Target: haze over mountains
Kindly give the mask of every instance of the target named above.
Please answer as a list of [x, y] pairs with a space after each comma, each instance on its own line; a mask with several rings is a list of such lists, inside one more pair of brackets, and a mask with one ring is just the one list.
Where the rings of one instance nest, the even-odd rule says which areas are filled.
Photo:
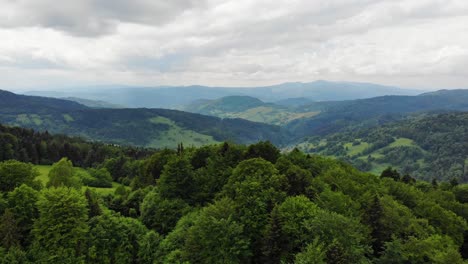
[[26, 92], [26, 94], [61, 98], [68, 97], [75, 97], [84, 99], [97, 100], [132, 108], [144, 107], [149, 108], [180, 108], [196, 100], [205, 99], [218, 99], [222, 97], [236, 95], [251, 96], [266, 102], [273, 102], [287, 99], [300, 97], [315, 101], [344, 100], [348, 100], [386, 95], [414, 95], [424, 92], [420, 90], [412, 90], [395, 87], [366, 83], [343, 82], [315, 81], [316, 82], [303, 83], [297, 82], [261, 87], [240, 88], [230, 87], [187, 86], [138, 87], [114, 86], [82, 87], [44, 91], [34, 91]]

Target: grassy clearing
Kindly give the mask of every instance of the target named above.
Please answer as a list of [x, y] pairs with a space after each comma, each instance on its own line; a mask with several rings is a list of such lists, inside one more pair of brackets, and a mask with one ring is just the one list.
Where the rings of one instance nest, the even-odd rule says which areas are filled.
[[160, 132], [150, 143], [148, 147], [161, 148], [174, 148], [178, 143], [182, 143], [186, 146], [194, 146], [198, 147], [204, 145], [218, 143], [212, 136], [210, 136], [198, 133], [197, 132], [185, 129], [179, 126], [173, 121], [169, 119], [162, 117], [155, 117], [150, 119], [150, 122], [157, 124], [162, 124], [169, 125], [169, 130]]
[[394, 142], [388, 145], [388, 147], [392, 147], [407, 146], [414, 146], [416, 145], [413, 140], [406, 138], [397, 138]]
[[352, 142], [344, 144], [344, 147], [348, 149], [346, 153], [350, 156], [355, 156], [360, 154], [366, 149], [370, 146], [370, 144], [366, 142], [360, 142], [360, 144], [358, 145], [353, 145], [353, 143]]
[[63, 114], [63, 117], [66, 122], [70, 122], [74, 121], [74, 118], [68, 114]]
[[303, 118], [312, 117], [318, 114], [320, 112], [304, 112], [302, 113], [290, 112], [283, 109], [277, 109], [273, 107], [265, 106], [258, 106], [260, 107], [251, 108], [245, 111], [241, 112], [215, 113], [217, 112], [212, 113], [213, 115], [218, 116], [224, 118], [240, 118], [245, 119], [251, 121], [264, 123], [278, 125], [283, 125], [288, 123], [296, 119]]
[[[380, 175], [382, 172], [383, 170], [392, 165], [385, 163], [372, 163], [372, 169], [368, 172], [378, 175]], [[394, 168], [398, 169], [398, 167], [392, 166]]]
[[[34, 167], [36, 168], [39, 173], [39, 175], [36, 179], [41, 181], [41, 183], [45, 186], [49, 180], [48, 175], [52, 167], [51, 165], [35, 165]], [[114, 182], [112, 184], [112, 188], [102, 188], [83, 186], [82, 189], [83, 192], [88, 188], [95, 191], [100, 194], [103, 195], [113, 194], [118, 187], [122, 185], [121, 184]], [[89, 174], [85, 169], [77, 167], [73, 168], [80, 174]]]

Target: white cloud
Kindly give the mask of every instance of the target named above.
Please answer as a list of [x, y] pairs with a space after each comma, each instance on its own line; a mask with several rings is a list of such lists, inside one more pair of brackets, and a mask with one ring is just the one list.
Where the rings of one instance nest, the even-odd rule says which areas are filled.
[[11, 87], [101, 83], [111, 83], [157, 85], [162, 84], [257, 85], [289, 81], [308, 81], [316, 79], [333, 79], [370, 81], [407, 86], [464, 86], [468, 78], [468, 26], [468, 0], [331, 0], [327, 1], [287, 0], [270, 1], [232, 0], [228, 1], [214, 0], [199, 1], [189, 0], [165, 1], [137, 0], [133, 1], [71, 0], [64, 3], [48, 0], [0, 0], [0, 81], [3, 88]]

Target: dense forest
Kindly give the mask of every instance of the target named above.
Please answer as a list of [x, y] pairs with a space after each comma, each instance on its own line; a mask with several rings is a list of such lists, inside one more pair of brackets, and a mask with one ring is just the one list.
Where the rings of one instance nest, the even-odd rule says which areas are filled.
[[[1, 149], [15, 149], [3, 152], [0, 164], [0, 258], [2, 263], [461, 263], [468, 257], [468, 185], [455, 182], [421, 181], [392, 169], [386, 169], [378, 176], [360, 171], [345, 162], [321, 156], [306, 154], [296, 149], [283, 154], [270, 142], [261, 142], [248, 146], [224, 143], [195, 148], [178, 145], [177, 150], [144, 150], [90, 143], [81, 140], [21, 129], [2, 127]], [[46, 176], [40, 174], [39, 169], [53, 162]], [[34, 143], [36, 150], [28, 150], [28, 142]], [[93, 158], [83, 153], [102, 153]]]
[[301, 144], [301, 148], [307, 152], [333, 156], [349, 161], [362, 170], [381, 171], [383, 167], [392, 166], [400, 169], [402, 173], [407, 173], [417, 178], [429, 181], [433, 179], [448, 181], [453, 179], [462, 182], [468, 182], [468, 113], [464, 112], [455, 113], [433, 114], [417, 114], [395, 122], [390, 122], [378, 127], [365, 128], [351, 127], [344, 131], [323, 137], [312, 137]]

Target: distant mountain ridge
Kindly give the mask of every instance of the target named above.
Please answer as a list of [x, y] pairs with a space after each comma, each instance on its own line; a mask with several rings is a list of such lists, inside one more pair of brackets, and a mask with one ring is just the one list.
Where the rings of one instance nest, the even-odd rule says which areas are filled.
[[76, 102], [91, 108], [125, 108], [122, 106], [118, 105], [109, 103], [104, 101], [96, 100], [85, 99], [81, 98], [73, 97], [67, 97], [63, 98], [60, 99], [62, 99]]
[[117, 86], [91, 87], [83, 87], [58, 91], [35, 91], [27, 92], [28, 95], [35, 95], [55, 97], [76, 97], [85, 99], [105, 101], [109, 103], [134, 108], [144, 107], [149, 108], [163, 108], [178, 109], [194, 101], [201, 99], [217, 99], [228, 96], [248, 96], [257, 98], [265, 102], [273, 102], [285, 99], [297, 97], [302, 97], [317, 101], [342, 100], [349, 100], [386, 95], [414, 95], [424, 92], [422, 91], [403, 89], [396, 87], [366, 83], [344, 82], [316, 81], [312, 82], [304, 83], [299, 82], [293, 83], [285, 83], [277, 85], [257, 87], [213, 87], [193, 85], [194, 86], [184, 86], [134, 87]]

